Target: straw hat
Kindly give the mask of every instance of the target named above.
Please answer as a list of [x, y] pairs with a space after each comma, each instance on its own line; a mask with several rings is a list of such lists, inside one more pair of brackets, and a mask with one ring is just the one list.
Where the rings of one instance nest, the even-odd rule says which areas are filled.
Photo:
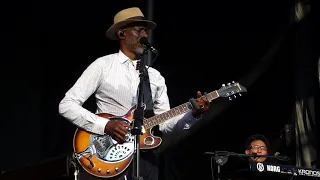
[[145, 23], [145, 24], [149, 30], [155, 27], [156, 25], [156, 23], [152, 21], [146, 19], [141, 11], [138, 7], [134, 7], [130, 8], [124, 9], [118, 12], [114, 17], [114, 22], [112, 26], [106, 31], [106, 35], [109, 39], [113, 40], [117, 40], [117, 33], [116, 35], [117, 30], [122, 28], [132, 23], [137, 22]]

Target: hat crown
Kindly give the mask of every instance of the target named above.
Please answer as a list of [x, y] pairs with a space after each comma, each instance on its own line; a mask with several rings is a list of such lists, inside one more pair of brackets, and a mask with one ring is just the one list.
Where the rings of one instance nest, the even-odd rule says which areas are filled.
[[143, 23], [144, 27], [145, 25], [147, 29], [151, 29], [155, 27], [156, 25], [156, 23], [152, 21], [145, 19], [145, 18], [141, 10], [137, 7], [132, 7], [130, 8], [124, 9], [120, 11], [115, 15], [113, 20], [114, 22], [109, 28], [106, 32], [106, 36], [110, 39], [115, 40], [119, 39], [117, 37], [116, 31], [132, 23], [136, 23], [135, 22], [139, 23]]
[[131, 7], [133, 8], [129, 8], [122, 10], [115, 15], [114, 18], [114, 24], [115, 24], [122, 21], [126, 20], [133, 17], [144, 17], [144, 16], [141, 10], [137, 7]]

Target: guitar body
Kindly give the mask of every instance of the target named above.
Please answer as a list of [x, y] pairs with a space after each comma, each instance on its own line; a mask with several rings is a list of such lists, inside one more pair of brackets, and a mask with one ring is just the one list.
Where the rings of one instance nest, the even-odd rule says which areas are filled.
[[[78, 128], [75, 133], [73, 142], [73, 146], [75, 154], [75, 157], [83, 168], [89, 173], [95, 176], [104, 178], [108, 178], [116, 176], [122, 173], [130, 164], [134, 157], [135, 147], [135, 136], [129, 133], [125, 142], [121, 144], [117, 143], [111, 136], [107, 135], [101, 135], [93, 134], [87, 131]], [[140, 136], [140, 142], [139, 140], [140, 149], [152, 149], [158, 147], [162, 141], [161, 137], [153, 136], [150, 129], [145, 129], [143, 125], [142, 129], [142, 133]], [[97, 114], [98, 116], [110, 119], [111, 120], [119, 119], [131, 124], [133, 121], [133, 116], [134, 106], [127, 114], [121, 117], [105, 113]]]

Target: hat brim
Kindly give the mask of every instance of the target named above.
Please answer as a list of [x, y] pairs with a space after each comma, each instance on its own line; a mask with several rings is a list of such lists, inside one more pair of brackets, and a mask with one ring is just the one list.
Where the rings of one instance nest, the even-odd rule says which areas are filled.
[[106, 32], [106, 36], [110, 39], [113, 40], [117, 40], [117, 33], [116, 35], [117, 30], [122, 28], [130, 24], [135, 23], [143, 23], [146, 27], [147, 29], [151, 29], [155, 28], [156, 24], [155, 22], [148, 20], [140, 20], [134, 19], [130, 19], [128, 20], [122, 21], [112, 25]]

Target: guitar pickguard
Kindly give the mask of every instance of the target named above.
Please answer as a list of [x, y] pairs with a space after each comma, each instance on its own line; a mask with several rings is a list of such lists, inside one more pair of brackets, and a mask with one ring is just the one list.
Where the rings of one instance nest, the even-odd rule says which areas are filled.
[[82, 152], [76, 153], [76, 157], [80, 158], [84, 155], [93, 155], [103, 162], [118, 162], [123, 160], [129, 157], [133, 154], [135, 145], [134, 142], [134, 136], [129, 133], [128, 134], [125, 142], [121, 144], [118, 143], [108, 135], [100, 135], [92, 134], [90, 135], [90, 139], [89, 146]]
[[[128, 134], [126, 142], [122, 144], [115, 143], [106, 150], [103, 159], [107, 161], [112, 162], [116, 161], [117, 162], [123, 160], [127, 158], [133, 154], [135, 145], [134, 142], [134, 138], [133, 136]], [[109, 139], [112, 139], [113, 142], [115, 142], [110, 136]]]

